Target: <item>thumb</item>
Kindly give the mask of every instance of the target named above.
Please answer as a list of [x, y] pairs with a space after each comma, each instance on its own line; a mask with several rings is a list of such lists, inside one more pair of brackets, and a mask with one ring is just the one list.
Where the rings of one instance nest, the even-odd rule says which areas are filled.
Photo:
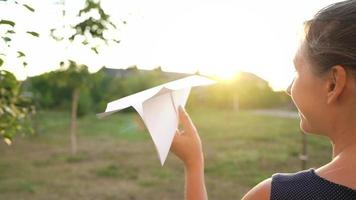
[[184, 130], [186, 130], [186, 132], [191, 133], [194, 131], [195, 131], [195, 127], [188, 114], [181, 105], [180, 107], [179, 105], [178, 111], [179, 109], [179, 121], [182, 125]]

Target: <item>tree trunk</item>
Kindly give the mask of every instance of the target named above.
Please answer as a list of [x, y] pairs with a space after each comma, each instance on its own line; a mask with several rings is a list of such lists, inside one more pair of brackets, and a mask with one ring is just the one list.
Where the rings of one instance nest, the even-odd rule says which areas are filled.
[[73, 92], [72, 95], [72, 102], [71, 119], [71, 127], [70, 131], [71, 147], [71, 153], [72, 155], [76, 155], [77, 151], [77, 138], [76, 134], [77, 120], [77, 113], [78, 105], [80, 90], [76, 88]]

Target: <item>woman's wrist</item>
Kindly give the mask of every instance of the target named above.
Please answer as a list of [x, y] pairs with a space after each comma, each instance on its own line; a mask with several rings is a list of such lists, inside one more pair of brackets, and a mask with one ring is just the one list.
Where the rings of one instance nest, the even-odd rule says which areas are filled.
[[195, 160], [195, 162], [187, 163], [185, 163], [185, 169], [186, 185], [186, 189], [185, 196], [187, 200], [206, 200], [208, 199], [207, 194], [206, 187], [205, 189], [204, 166], [204, 159], [200, 159], [202, 160]]
[[184, 163], [185, 167], [185, 168], [187, 171], [191, 171], [204, 170], [204, 157], [202, 156], [193, 160], [187, 161]]

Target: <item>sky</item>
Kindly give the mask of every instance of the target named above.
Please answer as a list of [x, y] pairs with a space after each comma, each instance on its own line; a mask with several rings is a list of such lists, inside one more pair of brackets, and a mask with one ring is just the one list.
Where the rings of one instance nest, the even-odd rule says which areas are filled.
[[[120, 43], [101, 47], [99, 56], [95, 54], [90, 50], [77, 44], [59, 43], [49, 37], [50, 28], [59, 27], [74, 19], [75, 13], [83, 6], [84, 0], [51, 0], [47, 1], [18, 1], [29, 4], [37, 11], [33, 13], [29, 12], [23, 7], [6, 3], [0, 1], [0, 19], [12, 19], [17, 22], [16, 26], [17, 32], [12, 41], [12, 48], [6, 48], [0, 43], [0, 52], [6, 52], [7, 57], [5, 67], [14, 73], [20, 79], [57, 69], [60, 61], [71, 59], [88, 66], [92, 73], [104, 66], [112, 68], [125, 68], [136, 65], [140, 69], [152, 69], [159, 66], [165, 71], [185, 72], [192, 73], [198, 71], [203, 74], [217, 76], [224, 79], [229, 79], [240, 71], [252, 72], [269, 82], [273, 90], [284, 90], [292, 80], [294, 75], [293, 58], [300, 41], [303, 22], [311, 18], [319, 9], [337, 1], [327, 0], [272, 0], [268, 1], [260, 0], [253, 1], [231, 0], [181, 0], [177, 1], [167, 0], [102, 0], [102, 7], [110, 15], [113, 22], [117, 24], [118, 30], [109, 34], [120, 39]], [[26, 54], [27, 67], [23, 68], [19, 59], [15, 59], [18, 48]], [[41, 37], [37, 38], [25, 33], [27, 29], [39, 32]], [[64, 6], [69, 14], [64, 20], [61, 15], [61, 10]], [[123, 25], [122, 20], [128, 22]]]

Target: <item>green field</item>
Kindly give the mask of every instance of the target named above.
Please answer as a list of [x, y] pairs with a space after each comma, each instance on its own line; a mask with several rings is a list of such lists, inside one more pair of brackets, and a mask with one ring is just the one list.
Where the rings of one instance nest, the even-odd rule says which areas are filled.
[[[94, 200], [139, 199], [149, 200], [166, 199], [183, 199], [184, 193], [184, 177], [183, 165], [174, 155], [170, 154], [165, 165], [161, 167], [155, 148], [146, 130], [142, 130], [134, 123], [136, 114], [132, 113], [120, 113], [99, 121], [93, 114], [79, 119], [78, 130], [79, 134], [78, 138], [79, 152], [75, 157], [70, 156], [69, 130], [70, 114], [61, 112], [41, 112], [36, 120], [36, 135], [15, 138], [14, 144], [9, 147], [3, 143], [0, 144], [1, 157], [0, 162], [0, 199], [13, 200], [51, 200], [60, 199], [67, 200], [76, 199]], [[238, 199], [255, 184], [277, 172], [293, 172], [301, 169], [301, 162], [299, 158], [301, 146], [301, 137], [298, 119], [282, 118], [259, 115], [249, 111], [234, 112], [226, 110], [210, 110], [196, 108], [188, 110], [200, 133], [205, 151], [206, 161], [206, 185], [210, 199]], [[309, 155], [308, 168], [317, 167], [328, 161], [331, 155], [331, 147], [326, 139], [314, 136], [308, 136], [308, 147]]]

